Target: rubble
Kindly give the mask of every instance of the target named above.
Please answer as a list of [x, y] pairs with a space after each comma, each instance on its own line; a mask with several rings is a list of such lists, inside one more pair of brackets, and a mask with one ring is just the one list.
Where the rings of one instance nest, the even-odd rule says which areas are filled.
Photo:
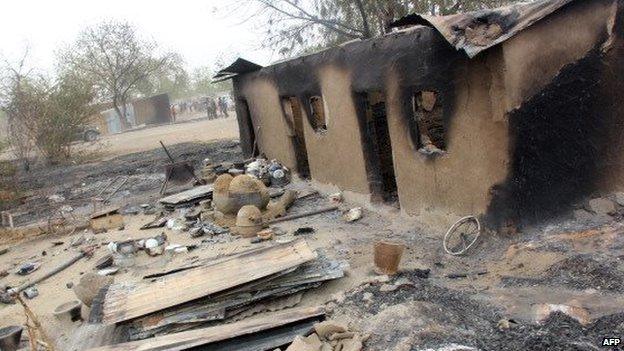
[[358, 220], [362, 218], [363, 211], [361, 207], [356, 207], [351, 209], [350, 209], [344, 213], [343, 214], [343, 219], [348, 222], [353, 222]]
[[[328, 259], [324, 255], [310, 252], [304, 241], [300, 240], [289, 244], [275, 245], [241, 254], [203, 266], [196, 267], [164, 277], [160, 284], [152, 283], [134, 288], [138, 295], [142, 289], [146, 294], [150, 289], [156, 289], [163, 284], [172, 284], [182, 287], [195, 276], [212, 277], [209, 272], [221, 272], [230, 267], [230, 274], [238, 279], [230, 282], [215, 280], [219, 285], [212, 284], [210, 279], [204, 278], [209, 289], [204, 291], [196, 291], [202, 295], [185, 295], [181, 290], [173, 300], [152, 301], [149, 311], [142, 312], [145, 316], [135, 315], [138, 319], [133, 320], [128, 327], [132, 339], [141, 339], [160, 334], [180, 331], [192, 326], [230, 320], [247, 311], [254, 313], [261, 312], [260, 306], [277, 298], [282, 298], [320, 286], [323, 282], [343, 277], [346, 263]], [[101, 307], [94, 307], [90, 320], [108, 322], [123, 318], [117, 322], [125, 320], [130, 312], [119, 314], [113, 311], [119, 310], [121, 301], [116, 302], [116, 308], [112, 305], [108, 306], [107, 300], [115, 301], [120, 287], [112, 286], [108, 288]], [[264, 261], [263, 257], [280, 257], [270, 253], [287, 252], [295, 248], [297, 254], [292, 253], [282, 258], [271, 261]], [[242, 262], [266, 262], [263, 270], [256, 269]], [[289, 260], [303, 254], [303, 259], [295, 260], [287, 266], [279, 266], [279, 261]], [[259, 274], [263, 277], [255, 277], [254, 283], [246, 282], [246, 272]], [[221, 289], [234, 283], [237, 288], [231, 291]]]
[[110, 284], [114, 281], [112, 277], [104, 276], [98, 274], [90, 273], [85, 273], [80, 279], [78, 284], [74, 285], [73, 290], [77, 298], [85, 305], [91, 307], [94, 299], [102, 288]]
[[615, 206], [614, 202], [606, 198], [594, 198], [589, 201], [588, 205], [590, 210], [595, 213], [600, 215], [611, 214], [615, 212]]
[[[569, 327], [575, 343], [605, 332], [605, 325], [622, 323], [620, 317], [591, 318], [595, 308], [569, 302], [543, 306], [535, 325], [497, 310], [493, 304], [471, 299], [473, 294], [482, 299], [505, 270], [505, 261], [494, 269], [487, 261], [500, 242], [507, 244], [506, 239], [485, 243], [485, 250], [459, 258], [434, 257], [431, 270], [412, 268], [430, 260], [429, 241], [439, 245], [438, 237], [416, 228], [394, 243], [403, 227], [395, 222], [382, 220], [380, 225], [373, 224], [380, 218], [373, 210], [356, 225], [344, 224], [339, 213], [332, 213], [320, 220], [309, 216], [347, 208], [346, 215], [359, 221], [362, 210], [345, 200], [341, 193], [322, 197], [298, 183], [283, 187], [279, 178], [254, 166], [248, 172], [249, 161], [212, 164], [205, 176], [229, 178], [228, 190], [237, 176], [269, 198], [265, 207], [246, 217], [255, 245], [229, 233], [237, 233], [236, 213], [220, 214], [214, 197], [217, 191], [210, 183], [161, 198], [133, 199], [119, 211], [132, 214], [124, 231], [93, 236], [89, 231], [64, 238], [65, 243], [48, 241], [31, 256], [24, 255], [23, 261], [41, 262], [44, 271], [48, 260], [89, 245], [98, 245], [98, 260], [84, 262], [81, 279], [106, 278], [89, 292], [80, 291], [84, 284], [67, 285], [91, 311], [90, 319], [115, 325], [118, 345], [101, 346], [101, 350], [122, 350], [129, 345], [140, 345], [147, 350], [174, 345], [197, 347], [204, 344], [217, 349], [237, 348], [237, 342], [294, 349], [311, 347], [323, 351], [371, 349], [390, 350], [438, 350], [503, 349], [509, 343], [510, 350], [543, 349], [542, 340], [552, 340], [567, 346], [573, 344], [553, 335]], [[558, 246], [562, 258], [552, 267], [544, 265], [543, 279], [520, 282], [517, 277], [507, 280], [503, 277], [500, 288], [533, 285], [571, 288], [577, 293], [618, 294], [621, 266], [616, 252], [622, 244], [607, 234], [594, 238], [595, 245], [613, 257], [593, 261], [589, 259], [567, 260], [571, 255]], [[328, 301], [328, 317], [350, 317], [349, 327], [330, 320], [316, 325], [305, 318], [286, 328], [278, 313], [289, 313], [297, 305], [309, 305], [310, 301]], [[377, 240], [404, 247], [393, 258], [387, 253], [377, 255], [369, 243]], [[334, 282], [321, 289], [311, 290], [346, 275], [347, 263], [334, 257], [345, 257], [358, 265], [347, 283]], [[240, 328], [256, 318], [277, 329], [247, 329], [245, 336], [236, 336]], [[141, 227], [149, 233], [138, 239], [134, 230], [152, 217], [134, 217], [138, 210], [145, 212], [154, 211], [154, 220]], [[331, 247], [327, 253], [315, 252], [301, 244], [306, 233], [315, 246]], [[35, 299], [37, 305], [49, 297], [45, 285], [39, 285], [42, 297]], [[371, 258], [382, 275], [371, 275]], [[323, 331], [321, 325], [341, 326], [332, 332]], [[78, 278], [61, 277], [64, 291], [66, 283]], [[463, 320], [469, 317], [459, 329], [454, 321]], [[613, 216], [621, 209], [615, 200]], [[352, 290], [343, 284], [353, 286], [353, 282], [361, 285]], [[597, 214], [583, 210], [595, 220]], [[48, 254], [44, 257], [38, 256], [43, 248]], [[8, 265], [11, 273], [20, 267]], [[305, 218], [295, 224], [285, 222]], [[272, 226], [284, 222], [282, 229]], [[462, 291], [453, 291], [446, 284]]]
[[358, 351], [362, 350], [365, 339], [367, 339], [358, 333], [348, 331], [347, 327], [339, 323], [329, 320], [314, 324], [314, 332], [307, 337], [297, 336], [285, 351]]
[[100, 233], [110, 229], [120, 228], [124, 226], [124, 221], [123, 216], [119, 212], [119, 207], [112, 206], [98, 211], [94, 213], [90, 216], [89, 224], [94, 233]]

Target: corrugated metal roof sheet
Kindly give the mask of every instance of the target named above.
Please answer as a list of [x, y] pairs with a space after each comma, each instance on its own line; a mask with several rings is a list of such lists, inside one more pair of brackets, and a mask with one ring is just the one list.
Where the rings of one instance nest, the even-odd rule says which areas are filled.
[[242, 58], [237, 58], [233, 63], [219, 71], [213, 78], [213, 82], [217, 82], [229, 79], [239, 74], [251, 72], [259, 70], [263, 68], [263, 66], [254, 63], [250, 61], [246, 60]]
[[528, 27], [560, 9], [566, 5], [577, 0], [539, 0], [529, 3], [520, 3], [493, 9], [482, 10], [446, 16], [433, 16], [412, 14], [393, 22], [392, 27], [400, 27], [408, 25], [423, 25], [433, 27], [452, 45], [458, 50], [463, 50], [471, 58], [475, 56], [480, 52], [507, 40]]

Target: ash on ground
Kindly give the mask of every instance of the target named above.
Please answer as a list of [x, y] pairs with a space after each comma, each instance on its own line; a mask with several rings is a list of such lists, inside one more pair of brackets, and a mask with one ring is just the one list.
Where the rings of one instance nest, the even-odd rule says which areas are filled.
[[418, 350], [509, 350], [513, 351], [542, 350], [595, 350], [601, 348], [603, 338], [624, 333], [624, 312], [605, 316], [585, 326], [566, 314], [555, 312], [541, 323], [531, 323], [507, 319], [502, 310], [472, 298], [471, 294], [438, 286], [429, 279], [420, 278], [412, 272], [404, 272], [386, 281], [372, 281], [346, 293], [329, 304], [333, 309], [333, 317], [349, 320], [371, 335], [366, 345], [371, 350], [395, 350], [399, 351]]

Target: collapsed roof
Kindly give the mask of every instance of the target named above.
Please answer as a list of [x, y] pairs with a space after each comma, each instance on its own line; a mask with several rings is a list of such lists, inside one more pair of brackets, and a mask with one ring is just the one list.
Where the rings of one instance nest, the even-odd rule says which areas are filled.
[[520, 3], [502, 7], [445, 16], [435, 16], [411, 14], [392, 23], [391, 27], [399, 27], [421, 25], [434, 28], [453, 46], [458, 50], [462, 50], [471, 58], [475, 56], [482, 51], [501, 43], [549, 15], [554, 13], [575, 0], [538, 0], [530, 3]]

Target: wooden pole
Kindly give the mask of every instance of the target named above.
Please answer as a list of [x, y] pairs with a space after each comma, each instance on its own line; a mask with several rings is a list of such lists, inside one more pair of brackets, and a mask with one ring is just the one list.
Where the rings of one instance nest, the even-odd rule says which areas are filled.
[[338, 206], [334, 205], [331, 206], [322, 208], [305, 212], [298, 214], [287, 216], [282, 217], [271, 220], [266, 223], [268, 224], [272, 224], [296, 219], [315, 215], [336, 210], [338, 209]]

